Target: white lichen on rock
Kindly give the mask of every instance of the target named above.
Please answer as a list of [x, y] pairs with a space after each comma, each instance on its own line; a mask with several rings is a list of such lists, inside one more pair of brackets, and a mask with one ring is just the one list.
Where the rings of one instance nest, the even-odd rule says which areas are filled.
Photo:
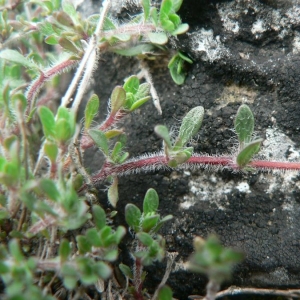
[[192, 43], [192, 50], [196, 56], [201, 56], [202, 60], [212, 62], [220, 59], [229, 54], [228, 50], [223, 44], [220, 39], [220, 36], [215, 36], [212, 29], [207, 30], [202, 27], [200, 30], [190, 34], [188, 33], [191, 39]]

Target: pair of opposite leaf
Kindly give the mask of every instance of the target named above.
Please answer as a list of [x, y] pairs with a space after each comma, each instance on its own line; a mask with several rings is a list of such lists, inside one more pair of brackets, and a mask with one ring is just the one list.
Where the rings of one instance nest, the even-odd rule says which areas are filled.
[[[166, 126], [160, 125], [156, 126], [155, 129], [156, 134], [163, 139], [164, 153], [170, 167], [174, 167], [187, 161], [193, 155], [193, 147], [186, 147], [186, 145], [190, 140], [199, 130], [203, 121], [204, 111], [203, 107], [199, 106], [194, 108], [186, 114], [183, 120], [177, 137], [173, 143], [172, 141], [169, 132]], [[254, 125], [254, 117], [249, 107], [243, 104], [239, 108], [234, 123], [234, 127], [238, 137], [239, 143], [239, 149], [236, 158], [236, 163], [239, 168], [243, 168], [247, 166], [251, 160], [253, 156], [259, 152], [261, 143], [264, 140], [260, 138], [256, 139], [253, 139]]]

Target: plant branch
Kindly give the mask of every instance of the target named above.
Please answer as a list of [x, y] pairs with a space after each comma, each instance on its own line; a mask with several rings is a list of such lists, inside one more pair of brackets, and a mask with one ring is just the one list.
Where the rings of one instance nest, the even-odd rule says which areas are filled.
[[76, 104], [73, 104], [74, 108], [72, 108], [76, 113], [78, 105], [79, 107], [78, 101], [80, 104], [81, 98], [84, 93], [88, 80], [88, 76], [91, 76], [91, 74], [86, 75], [87, 73], [92, 72], [96, 59], [96, 48], [99, 36], [103, 26], [105, 18], [110, 6], [110, 0], [105, 0], [102, 4], [102, 9], [96, 29], [94, 33], [90, 39], [89, 43], [86, 49], [85, 48], [85, 53], [81, 61], [74, 77], [64, 97], [63, 97], [60, 105], [66, 107], [69, 102], [85, 69], [85, 75], [82, 81], [83, 82], [80, 86], [77, 93], [79, 93], [78, 98], [76, 94]]
[[[248, 288], [242, 288], [234, 286], [232, 286], [227, 289], [219, 292], [217, 293], [215, 298], [217, 299], [222, 298], [228, 296], [233, 296], [249, 294], [259, 295], [280, 296], [291, 298], [297, 298], [297, 300], [300, 296], [300, 289], [289, 289], [285, 290], [273, 289]], [[190, 299], [196, 300], [205, 299], [201, 296], [195, 295], [190, 295], [189, 298]]]
[[50, 79], [59, 74], [75, 66], [79, 62], [76, 60], [70, 60], [68, 59], [52, 67], [48, 70], [46, 71], [41, 73], [31, 84], [28, 89], [26, 93], [27, 103], [28, 104], [26, 114], [30, 114], [29, 113], [32, 109], [34, 100], [36, 96], [46, 81], [50, 80]]
[[144, 60], [140, 60], [140, 64], [141, 72], [137, 75], [140, 77], [144, 77], [148, 84], [149, 82], [150, 86], [150, 93], [152, 97], [153, 101], [153, 103], [159, 114], [160, 115], [162, 115], [162, 111], [160, 103], [160, 100], [156, 90], [153, 84], [152, 76], [146, 63]]
[[[228, 169], [236, 172], [244, 170], [240, 168], [235, 161], [234, 157], [226, 156], [213, 156], [194, 154], [185, 163], [181, 164], [174, 168], [168, 166], [168, 160], [162, 152], [149, 154], [148, 155], [131, 159], [121, 165], [106, 162], [98, 173], [91, 177], [94, 184], [104, 181], [109, 175], [118, 176], [136, 174], [140, 172], [146, 172], [157, 171], [163, 169], [169, 170], [174, 169], [186, 169], [190, 170], [205, 169], [212, 169], [217, 170]], [[300, 170], [300, 162], [283, 162], [259, 160], [253, 160], [246, 166], [261, 171], [284, 170]], [[78, 192], [82, 191], [88, 187], [84, 185]]]

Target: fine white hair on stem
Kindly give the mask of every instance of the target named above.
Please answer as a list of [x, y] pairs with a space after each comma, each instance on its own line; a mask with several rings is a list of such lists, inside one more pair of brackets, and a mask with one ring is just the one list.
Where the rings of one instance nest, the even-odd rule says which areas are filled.
[[162, 111], [160, 103], [160, 100], [156, 90], [153, 84], [152, 76], [147, 65], [146, 66], [146, 62], [142, 60], [140, 60], [140, 64], [141, 72], [137, 75], [144, 78], [145, 78], [146, 82], [150, 84], [150, 93], [152, 97], [153, 101], [153, 103], [159, 114], [162, 115]]
[[[61, 101], [61, 107], [66, 107], [68, 104], [70, 99], [73, 94], [84, 71], [85, 71], [85, 74], [78, 89], [77, 94], [75, 100], [73, 104], [72, 111], [76, 114], [89, 80], [91, 76], [92, 72], [95, 67], [95, 64], [97, 57], [96, 49], [99, 36], [103, 26], [106, 15], [110, 7], [110, 0], [104, 0], [102, 4], [102, 10], [98, 22], [97, 26], [94, 33], [91, 38], [88, 44], [84, 55], [80, 63], [73, 79], [65, 95]], [[39, 156], [34, 169], [34, 175], [40, 167], [41, 161], [44, 156], [44, 152], [43, 150], [45, 142], [44, 142], [39, 153]]]

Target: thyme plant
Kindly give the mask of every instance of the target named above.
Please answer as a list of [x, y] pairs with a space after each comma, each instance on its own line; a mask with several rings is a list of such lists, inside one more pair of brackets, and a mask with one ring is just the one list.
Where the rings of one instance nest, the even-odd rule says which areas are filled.
[[[162, 225], [172, 219], [170, 215], [162, 218], [158, 212], [158, 194], [151, 188], [144, 197], [143, 212], [133, 204], [127, 204], [125, 208], [126, 221], [134, 237], [133, 266], [127, 266], [118, 261], [120, 244], [128, 229], [124, 225], [113, 222], [117, 211], [105, 211], [94, 194], [94, 186], [103, 181], [109, 185], [107, 194], [110, 205], [115, 208], [119, 199], [118, 178], [123, 175], [140, 172], [152, 172], [159, 169], [223, 167], [233, 170], [270, 169], [300, 169], [300, 163], [275, 162], [256, 160], [262, 139], [253, 139], [254, 117], [249, 107], [243, 104], [238, 111], [234, 124], [239, 142], [237, 152], [231, 156], [210, 156], [195, 153], [189, 142], [200, 131], [205, 109], [199, 106], [190, 110], [183, 119], [178, 135], [173, 137], [166, 126], [157, 125], [154, 130], [164, 143], [162, 151], [132, 158], [126, 150], [125, 132], [118, 126], [124, 117], [138, 109], [143, 109], [143, 104], [152, 99], [156, 110], [161, 114], [160, 101], [152, 80], [146, 59], [167, 52], [168, 39], [184, 33], [188, 30], [188, 25], [182, 22], [178, 14], [183, 0], [163, 0], [159, 8], [152, 6], [150, 0], [141, 0], [141, 13], [120, 24], [110, 13], [110, 0], [104, 0], [99, 13], [83, 18], [72, 1], [62, 0], [47, 1], [33, 0], [12, 2], [1, 0], [0, 7], [0, 206], [0, 274], [3, 285], [1, 299], [82, 299], [122, 297], [145, 299], [149, 294], [143, 289], [144, 267], [167, 256], [168, 260], [166, 273], [151, 299], [172, 300], [172, 291], [166, 284], [176, 255], [165, 252], [165, 239], [158, 232]], [[136, 57], [140, 64], [140, 72], [127, 78], [112, 90], [107, 118], [98, 126], [94, 126], [94, 118], [102, 106], [96, 94], [86, 99], [85, 93], [99, 58], [105, 52]], [[104, 156], [104, 163], [97, 174], [90, 175], [82, 162], [83, 152], [93, 146], [97, 146]], [[183, 84], [185, 77], [184, 62], [193, 63], [189, 57], [178, 51], [170, 59], [168, 67], [175, 83]], [[213, 242], [210, 238], [205, 247], [196, 247], [196, 253], [191, 259], [197, 266], [196, 271], [203, 272], [202, 249], [210, 256], [222, 246], [208, 247]], [[113, 273], [117, 261], [126, 279], [126, 287], [116, 286]], [[61, 84], [65, 79], [64, 74], [73, 68], [74, 72], [63, 96], [58, 93]], [[217, 265], [227, 267], [231, 262], [217, 257], [206, 263], [209, 271]], [[77, 122], [78, 107], [84, 100], [84, 122]], [[240, 258], [231, 252], [232, 263]], [[223, 249], [218, 252], [223, 258]]]

